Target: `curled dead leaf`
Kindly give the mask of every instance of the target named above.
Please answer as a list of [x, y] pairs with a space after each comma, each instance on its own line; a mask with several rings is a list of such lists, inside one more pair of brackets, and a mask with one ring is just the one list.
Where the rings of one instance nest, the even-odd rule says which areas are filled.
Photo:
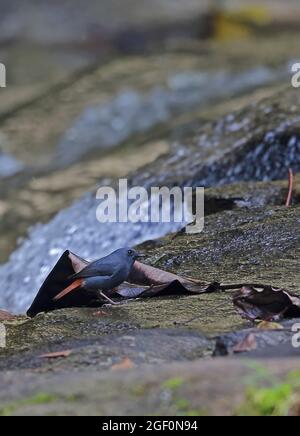
[[108, 316], [108, 313], [105, 312], [101, 310], [95, 312], [94, 311], [93, 316], [98, 317], [104, 317]]
[[16, 318], [16, 316], [4, 310], [0, 310], [0, 321], [4, 321], [11, 320], [15, 318]]
[[71, 252], [66, 252], [68, 253], [68, 257], [70, 260], [71, 261], [74, 272], [75, 273], [77, 273], [83, 270], [89, 263], [88, 261]]
[[111, 367], [111, 370], [126, 370], [131, 369], [135, 366], [131, 359], [130, 359], [127, 357], [125, 357], [120, 363], [116, 364]]
[[234, 346], [233, 351], [235, 353], [240, 353], [252, 351], [256, 349], [257, 349], [257, 343], [255, 335], [251, 333], [252, 334], [247, 335], [245, 339], [244, 339], [236, 345]]
[[171, 295], [197, 294], [213, 292], [219, 290], [219, 284], [206, 282], [201, 281], [185, 277], [182, 277], [136, 261], [129, 277], [128, 282], [123, 284], [118, 288], [117, 293], [124, 298], [145, 298], [164, 295], [164, 296]]
[[270, 286], [265, 286], [261, 288], [257, 288], [252, 286], [243, 286], [234, 296], [233, 301], [234, 305], [241, 316], [252, 321], [256, 320], [275, 321], [285, 318], [295, 318], [300, 317], [300, 298], [296, 295], [292, 294], [285, 290], [281, 289], [277, 289]]

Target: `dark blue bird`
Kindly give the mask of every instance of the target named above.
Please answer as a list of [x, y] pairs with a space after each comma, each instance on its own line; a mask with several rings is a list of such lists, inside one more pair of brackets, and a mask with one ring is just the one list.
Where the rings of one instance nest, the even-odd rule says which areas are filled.
[[115, 303], [111, 299], [104, 294], [103, 291], [111, 290], [117, 287], [125, 281], [126, 281], [129, 276], [135, 261], [142, 255], [130, 248], [122, 248], [101, 259], [95, 261], [91, 263], [78, 273], [72, 276], [74, 280], [71, 284], [52, 299], [55, 301], [59, 300], [71, 292], [79, 288], [83, 288], [91, 292], [96, 292], [111, 303]]

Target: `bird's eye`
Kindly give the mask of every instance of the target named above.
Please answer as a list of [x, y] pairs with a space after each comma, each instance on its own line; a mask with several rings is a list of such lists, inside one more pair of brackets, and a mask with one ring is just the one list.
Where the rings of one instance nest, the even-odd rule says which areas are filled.
[[132, 250], [128, 250], [128, 255], [131, 256], [133, 255], [133, 251]]

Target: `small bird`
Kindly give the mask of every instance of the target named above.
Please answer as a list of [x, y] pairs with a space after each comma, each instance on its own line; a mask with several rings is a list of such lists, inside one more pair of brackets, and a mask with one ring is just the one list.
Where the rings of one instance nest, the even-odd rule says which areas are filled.
[[121, 248], [107, 256], [91, 263], [81, 271], [70, 277], [75, 280], [66, 288], [53, 298], [53, 301], [57, 301], [78, 288], [83, 288], [91, 292], [96, 292], [112, 304], [117, 304], [102, 292], [104, 291], [111, 290], [117, 287], [127, 279], [135, 262], [138, 258], [144, 256], [130, 248]]

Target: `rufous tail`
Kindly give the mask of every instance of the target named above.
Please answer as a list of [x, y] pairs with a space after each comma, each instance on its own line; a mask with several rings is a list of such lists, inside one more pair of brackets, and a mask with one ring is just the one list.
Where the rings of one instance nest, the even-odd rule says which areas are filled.
[[53, 298], [53, 301], [57, 301], [64, 297], [64, 296], [77, 289], [81, 287], [83, 283], [83, 279], [78, 279], [73, 282], [73, 283], [63, 290]]

